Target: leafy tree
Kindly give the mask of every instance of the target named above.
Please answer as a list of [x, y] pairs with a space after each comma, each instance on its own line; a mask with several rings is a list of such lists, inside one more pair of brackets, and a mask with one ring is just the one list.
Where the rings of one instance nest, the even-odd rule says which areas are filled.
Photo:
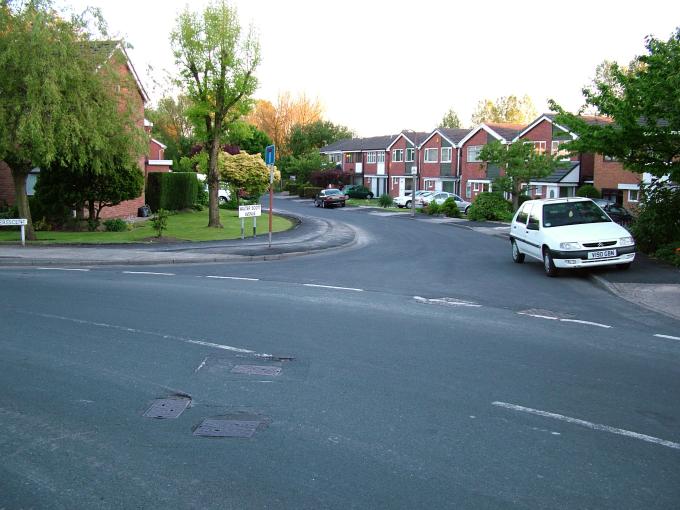
[[590, 198], [594, 198], [598, 199], [601, 198], [601, 194], [599, 190], [590, 184], [586, 184], [579, 187], [576, 192], [576, 196]]
[[608, 71], [609, 77], [596, 82], [594, 86], [583, 90], [586, 104], [596, 108], [608, 121], [596, 122], [567, 112], [554, 101], [550, 101], [551, 110], [558, 112], [557, 122], [567, 127], [578, 135], [578, 139], [569, 142], [569, 149], [574, 152], [590, 152], [610, 155], [622, 162], [625, 168], [641, 174], [647, 172], [658, 178], [668, 177], [675, 182], [680, 182], [680, 79], [680, 28], [666, 42], [648, 36], [646, 43], [647, 54], [637, 57], [627, 68], [612, 63]]
[[191, 148], [195, 143], [192, 124], [188, 116], [188, 111], [191, 106], [190, 99], [185, 95], [180, 94], [177, 98], [170, 96], [163, 97], [154, 109], [149, 108], [145, 109], [145, 115], [153, 124], [151, 134], [167, 146], [165, 153], [166, 159], [172, 159], [177, 164], [183, 156], [187, 156]]
[[289, 149], [292, 156], [297, 157], [310, 152], [315, 152], [322, 147], [341, 139], [351, 138], [355, 135], [349, 128], [340, 125], [336, 125], [329, 121], [319, 120], [308, 124], [297, 124], [293, 126], [287, 143]]
[[176, 27], [170, 36], [176, 61], [180, 68], [181, 82], [185, 87], [192, 104], [188, 111], [189, 117], [193, 122], [197, 138], [204, 143], [208, 154], [209, 227], [221, 227], [219, 212], [218, 193], [219, 181], [218, 162], [221, 144], [230, 126], [248, 112], [251, 106], [251, 97], [258, 85], [254, 73], [260, 61], [260, 48], [252, 30], [243, 38], [236, 11], [223, 0], [219, 0], [206, 7], [201, 15], [192, 12], [187, 9], [179, 16]]
[[[233, 155], [226, 152], [220, 152], [219, 157], [219, 170], [221, 178], [230, 183], [235, 193], [242, 189], [250, 196], [260, 196], [269, 189], [269, 169], [263, 160], [260, 154], [251, 155], [241, 150], [240, 153]], [[274, 167], [274, 182], [280, 181], [280, 172]]]
[[519, 198], [522, 192], [523, 185], [533, 180], [547, 177], [564, 163], [560, 160], [561, 156], [535, 151], [533, 144], [520, 140], [504, 146], [499, 140], [494, 140], [484, 146], [480, 152], [479, 158], [487, 165], [495, 165], [505, 170], [505, 178], [499, 179], [500, 188], [511, 195], [513, 208], [517, 210]]
[[273, 144], [268, 135], [253, 125], [242, 120], [234, 123], [230, 128], [227, 136], [227, 140], [230, 145], [236, 146], [243, 150], [249, 154], [260, 154], [264, 155], [265, 150], [267, 146]]
[[440, 123], [440, 127], [454, 129], [463, 127], [462, 126], [460, 119], [456, 112], [451, 107], [446, 113], [442, 119]]
[[520, 98], [512, 95], [498, 98], [494, 101], [486, 99], [479, 102], [472, 116], [472, 122], [474, 126], [485, 122], [500, 123], [527, 124], [537, 116], [537, 112], [530, 97], [527, 94]]
[[283, 174], [287, 177], [295, 174], [297, 182], [303, 183], [309, 181], [312, 172], [320, 170], [332, 169], [337, 165], [330, 163], [326, 157], [317, 152], [309, 152], [296, 157], [291, 156], [282, 158], [279, 163], [282, 168]]
[[117, 68], [125, 57], [116, 51], [112, 61], [108, 59], [111, 42], [97, 43], [90, 40], [84, 18], [62, 19], [55, 13], [49, 0], [35, 0], [26, 2], [0, 2], [0, 157], [10, 168], [15, 188], [16, 205], [21, 216], [29, 220], [27, 238], [35, 239], [26, 192], [26, 178], [33, 167], [48, 168], [54, 164], [79, 172], [97, 175], [109, 172], [120, 166], [126, 166], [143, 152], [143, 131], [136, 126], [132, 111], [134, 106], [125, 95], [135, 87], [134, 83], [122, 82]]

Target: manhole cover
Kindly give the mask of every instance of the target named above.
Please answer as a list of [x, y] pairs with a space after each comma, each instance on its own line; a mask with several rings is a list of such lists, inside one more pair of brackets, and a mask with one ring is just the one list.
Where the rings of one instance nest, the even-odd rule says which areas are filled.
[[159, 399], [155, 400], [149, 409], [144, 413], [144, 417], [160, 419], [173, 419], [179, 417], [190, 404], [191, 400], [187, 398], [170, 398], [166, 399]]
[[194, 431], [193, 435], [209, 437], [229, 437], [248, 438], [252, 437], [262, 422], [258, 420], [242, 420], [206, 419]]
[[237, 365], [230, 371], [234, 373], [251, 375], [266, 376], [278, 376], [281, 372], [281, 367], [271, 366], [247, 365]]

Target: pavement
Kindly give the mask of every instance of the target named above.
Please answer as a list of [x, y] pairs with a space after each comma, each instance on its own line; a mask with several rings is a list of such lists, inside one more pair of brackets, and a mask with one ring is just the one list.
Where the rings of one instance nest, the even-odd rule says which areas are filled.
[[[224, 241], [94, 246], [79, 245], [35, 246], [4, 245], [0, 247], [0, 266], [65, 266], [132, 265], [159, 265], [189, 263], [204, 263], [273, 260], [357, 246], [362, 236], [358, 230], [345, 223], [289, 213], [283, 213], [297, 223], [290, 231], [273, 234], [270, 247], [267, 233], [260, 234], [257, 238], [251, 238]], [[680, 269], [650, 258], [644, 254], [638, 253], [632, 267], [627, 271], [605, 268], [592, 268], [588, 275], [594, 283], [623, 299], [655, 312], [680, 320]], [[432, 218], [423, 216], [417, 220], [444, 224], [506, 239], [510, 225], [498, 222], [476, 222], [454, 218]], [[362, 207], [366, 211], [377, 211], [373, 208]]]

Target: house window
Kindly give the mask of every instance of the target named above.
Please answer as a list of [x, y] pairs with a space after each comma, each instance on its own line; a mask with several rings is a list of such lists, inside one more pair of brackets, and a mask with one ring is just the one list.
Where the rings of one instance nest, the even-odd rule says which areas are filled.
[[444, 163], [450, 163], [452, 159], [452, 151], [451, 147], [442, 147], [441, 150], [441, 162]]
[[399, 186], [399, 177], [393, 177], [392, 180], [392, 185], [395, 187]]
[[425, 187], [426, 188], [424, 189], [433, 190], [435, 186], [435, 181], [430, 179], [425, 179], [424, 183]]
[[483, 146], [479, 145], [477, 146], [469, 146], [467, 150], [467, 162], [479, 162], [479, 153], [480, 153]]
[[535, 153], [540, 154], [545, 154], [546, 150], [546, 142], [544, 141], [526, 141], [528, 142], [523, 142], [527, 145], [533, 145], [534, 151]]
[[368, 152], [366, 156], [366, 162], [369, 163], [376, 163], [376, 153], [374, 152]]
[[406, 162], [413, 162], [414, 160], [414, 152], [415, 152], [414, 148], [407, 148], [406, 151]]
[[480, 190], [480, 183], [478, 182], [474, 182], [473, 190], [476, 192], [479, 192]]
[[438, 150], [435, 148], [427, 148], [429, 149], [425, 149], [424, 160], [427, 163], [435, 163], [439, 160], [437, 160], [437, 156]]
[[347, 163], [351, 163], [353, 162], [353, 158], [351, 153], [346, 153], [345, 156], [345, 162]]
[[392, 158], [394, 162], [402, 162], [403, 160], [403, 149], [395, 149], [393, 152], [393, 156]]
[[466, 198], [471, 198], [471, 182], [468, 181], [466, 184]]
[[555, 140], [551, 144], [551, 151], [554, 156], [559, 156], [561, 160], [569, 160], [570, 157], [568, 149], [560, 149], [560, 146], [565, 143], [565, 141]]
[[334, 153], [336, 154], [329, 154], [329, 161], [332, 163], [340, 163], [342, 160], [342, 154], [338, 153]]
[[377, 153], [377, 162], [380, 163], [384, 163], [385, 161], [385, 152], [383, 151]]
[[639, 190], [628, 190], [628, 202], [638, 202], [639, 200]]

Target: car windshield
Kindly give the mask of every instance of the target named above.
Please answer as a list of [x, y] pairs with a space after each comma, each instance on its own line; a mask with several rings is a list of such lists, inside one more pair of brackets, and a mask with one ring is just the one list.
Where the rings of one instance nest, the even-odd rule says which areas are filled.
[[327, 189], [325, 193], [327, 196], [341, 194], [341, 191], [337, 189]]
[[609, 217], [594, 203], [590, 201], [578, 201], [576, 202], [566, 202], [547, 204], [543, 205], [543, 225], [547, 228], [569, 225], [584, 224], [603, 222], [610, 222]]

